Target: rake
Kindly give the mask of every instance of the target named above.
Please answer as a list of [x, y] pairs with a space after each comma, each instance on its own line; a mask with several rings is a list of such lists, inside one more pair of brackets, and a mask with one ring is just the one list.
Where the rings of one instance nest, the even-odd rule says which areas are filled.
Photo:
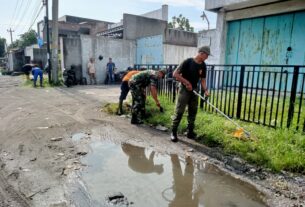
[[235, 131], [233, 136], [239, 138], [241, 138], [242, 134], [245, 134], [246, 138], [250, 138], [250, 134], [251, 135], [249, 131], [244, 130], [243, 127], [242, 127], [237, 123], [225, 114], [212, 104], [209, 102], [207, 98], [205, 98], [199, 94], [199, 93], [194, 90], [193, 89], [193, 93], [199, 97], [213, 108], [219, 113], [229, 120], [229, 121], [235, 125], [238, 129]]

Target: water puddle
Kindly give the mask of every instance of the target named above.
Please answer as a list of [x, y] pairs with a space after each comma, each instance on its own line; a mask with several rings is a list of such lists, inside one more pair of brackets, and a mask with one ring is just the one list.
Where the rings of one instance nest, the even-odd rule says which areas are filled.
[[147, 206], [152, 207], [154, 206], [159, 207], [165, 206], [172, 207], [256, 207], [266, 206], [261, 201], [260, 193], [252, 187], [222, 172], [217, 168], [212, 165], [202, 162], [198, 163], [189, 158], [181, 158], [176, 155], [163, 155], [147, 149], [127, 144], [118, 145], [107, 142], [93, 142], [90, 146], [92, 151], [81, 161], [89, 166], [82, 173], [82, 178], [93, 201], [97, 206], [105, 206], [105, 197], [112, 192], [120, 192], [128, 198], [129, 206], [142, 207]]
[[72, 135], [72, 140], [77, 142], [78, 141], [79, 141], [84, 138], [88, 137], [88, 135], [84, 133], [80, 132], [81, 133], [76, 133]]

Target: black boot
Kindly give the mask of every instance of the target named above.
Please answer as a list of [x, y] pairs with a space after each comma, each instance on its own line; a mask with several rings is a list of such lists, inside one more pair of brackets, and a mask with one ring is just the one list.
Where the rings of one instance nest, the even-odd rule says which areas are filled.
[[194, 129], [190, 129], [189, 131], [188, 129], [187, 136], [186, 134], [187, 138], [192, 139], [196, 139], [197, 138], [197, 134], [192, 130]]
[[137, 124], [143, 124], [143, 121], [139, 120], [137, 117], [137, 115], [133, 114], [132, 113], [131, 124], [139, 125]]
[[174, 142], [178, 142], [177, 131], [176, 129], [173, 129], [171, 135], [171, 141]]
[[123, 102], [121, 99], [119, 102], [118, 112], [117, 113], [118, 115], [122, 115], [124, 113], [123, 110]]

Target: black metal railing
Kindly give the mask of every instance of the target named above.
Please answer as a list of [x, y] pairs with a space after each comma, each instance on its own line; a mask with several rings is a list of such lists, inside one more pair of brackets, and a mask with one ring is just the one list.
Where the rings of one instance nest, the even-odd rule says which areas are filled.
[[[227, 115], [245, 121], [265, 125], [271, 127], [291, 128], [292, 129], [305, 131], [305, 103], [304, 98], [305, 66], [269, 65], [207, 65], [207, 83], [210, 95], [209, 101]], [[157, 70], [160, 68], [167, 69], [168, 72], [165, 79], [159, 82], [158, 93], [167, 97], [174, 102], [176, 97], [178, 83], [173, 79], [172, 74], [177, 65], [170, 65], [160, 64], [150, 65], [135, 65], [136, 70], [141, 68]], [[213, 108], [206, 104], [201, 99], [200, 106], [204, 110], [217, 113]], [[200, 88], [200, 92], [203, 93]]]

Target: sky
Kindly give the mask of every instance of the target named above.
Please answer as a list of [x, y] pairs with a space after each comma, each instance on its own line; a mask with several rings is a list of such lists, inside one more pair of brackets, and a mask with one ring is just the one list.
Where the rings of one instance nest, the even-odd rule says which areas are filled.
[[[204, 0], [59, 0], [59, 17], [66, 15], [70, 15], [82, 17], [113, 22], [119, 22], [123, 17], [124, 13], [139, 15], [161, 8], [163, 4], [167, 4], [169, 8], [169, 14], [168, 16], [170, 22], [172, 17], [181, 14], [190, 20], [190, 25], [194, 27], [196, 32], [203, 29], [207, 29], [207, 22], [202, 20], [201, 16], [204, 9]], [[11, 42], [10, 33], [6, 30], [13, 29], [13, 40], [19, 39], [21, 34], [25, 33], [31, 28], [37, 31], [37, 21], [43, 20], [45, 13], [45, 9], [42, 5], [42, 0], [0, 0], [1, 9], [0, 16], [0, 37], [6, 39], [9, 45]], [[216, 28], [216, 14], [211, 12], [205, 12], [210, 22], [210, 28]], [[52, 14], [51, 10], [52, 6], [52, 0], [49, 0], [49, 15], [51, 20]]]

